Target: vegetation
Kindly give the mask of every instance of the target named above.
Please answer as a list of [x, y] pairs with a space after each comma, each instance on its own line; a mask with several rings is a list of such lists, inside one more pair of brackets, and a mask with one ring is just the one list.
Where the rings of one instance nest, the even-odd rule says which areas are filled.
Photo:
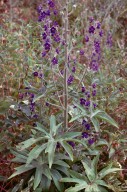
[[127, 186], [127, 105], [127, 57], [126, 53], [127, 41], [126, 27], [127, 21], [127, 4], [126, 0], [115, 0], [111, 1], [95, 0], [86, 1], [82, 0], [68, 0], [64, 1], [56, 0], [31, 1], [27, 0], [22, 1], [4, 1], [0, 1], [2, 17], [1, 28], [0, 80], [1, 79], [0, 90], [0, 161], [1, 165], [0, 172], [0, 191], [3, 192], [35, 192], [65, 192], [127, 192]]

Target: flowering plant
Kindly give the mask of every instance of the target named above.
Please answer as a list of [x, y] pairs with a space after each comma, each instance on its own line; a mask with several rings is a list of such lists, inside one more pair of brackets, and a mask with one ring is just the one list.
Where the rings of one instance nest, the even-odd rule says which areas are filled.
[[[67, 1], [60, 13], [55, 0], [48, 0], [38, 7], [38, 12], [39, 16], [38, 20], [42, 32], [41, 36], [42, 50], [41, 56], [43, 61], [33, 69], [31, 82], [25, 81], [25, 89], [19, 93], [19, 102], [16, 106], [18, 110], [22, 112], [28, 119], [33, 121], [31, 133], [28, 139], [18, 144], [16, 149], [11, 152], [16, 156], [13, 161], [23, 164], [15, 169], [16, 171], [10, 178], [14, 177], [25, 172], [29, 174], [28, 178], [33, 181], [31, 186], [32, 190], [44, 190], [51, 191], [52, 187], [54, 191], [61, 191], [74, 192], [83, 190], [88, 191], [107, 191], [107, 188], [113, 189], [113, 184], [109, 185], [105, 179], [106, 175], [114, 177], [116, 171], [120, 171], [121, 166], [113, 164], [107, 166], [106, 163], [102, 164], [103, 152], [105, 151], [110, 159], [109, 151], [111, 150], [111, 146], [104, 137], [105, 131], [101, 128], [101, 124], [106, 121], [117, 129], [118, 125], [103, 109], [99, 109], [100, 103], [100, 99], [98, 94], [99, 86], [99, 76], [102, 63], [104, 59], [104, 50], [112, 47], [112, 38], [110, 32], [105, 38], [105, 33], [100, 22], [90, 17], [88, 22], [89, 26], [84, 33], [82, 38], [75, 38], [76, 40], [71, 39], [72, 32], [69, 26], [69, 2]], [[63, 20], [62, 27], [57, 19], [58, 15]], [[73, 189], [71, 183], [78, 183]], [[63, 182], [69, 182], [69, 186], [64, 185]], [[98, 166], [98, 163], [100, 163], [102, 171]], [[80, 36], [77, 31], [74, 35]], [[79, 46], [79, 41], [82, 42]], [[85, 171], [82, 170], [84, 166]]]

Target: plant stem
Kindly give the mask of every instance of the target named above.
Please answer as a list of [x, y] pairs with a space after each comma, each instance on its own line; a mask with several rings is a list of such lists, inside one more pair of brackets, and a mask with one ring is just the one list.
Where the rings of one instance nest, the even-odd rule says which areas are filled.
[[68, 129], [68, 82], [67, 84], [68, 76], [68, 0], [66, 0], [65, 13], [65, 59], [64, 74], [64, 123], [65, 129]]

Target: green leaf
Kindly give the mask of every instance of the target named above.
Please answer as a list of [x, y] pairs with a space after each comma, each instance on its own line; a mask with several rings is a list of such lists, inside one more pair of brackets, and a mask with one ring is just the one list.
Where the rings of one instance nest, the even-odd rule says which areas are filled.
[[97, 180], [95, 181], [97, 185], [99, 185], [103, 186], [108, 187], [108, 184], [103, 180]]
[[70, 123], [75, 121], [75, 120], [79, 119], [85, 115], [81, 114], [79, 115], [78, 115], [72, 118], [69, 122]]
[[70, 167], [67, 163], [61, 160], [56, 160], [58, 161], [54, 161], [54, 164], [60, 165], [68, 168]]
[[99, 186], [100, 191], [103, 192], [110, 192], [108, 190], [101, 186]]
[[43, 167], [43, 173], [47, 178], [51, 180], [52, 178], [50, 170], [48, 166], [44, 164]]
[[121, 171], [123, 169], [117, 168], [109, 168], [112, 166], [110, 165], [100, 171], [98, 174], [99, 174], [99, 178], [101, 179], [105, 177], [105, 176], [109, 174], [117, 171]]
[[82, 132], [66, 132], [68, 133], [64, 133], [61, 137], [63, 139], [67, 139], [76, 137], [82, 134], [80, 133]]
[[86, 174], [90, 181], [91, 182], [94, 180], [96, 176], [93, 169], [89, 167], [89, 166], [86, 162], [82, 161], [83, 166], [85, 170]]
[[44, 175], [42, 175], [42, 180], [41, 181], [42, 185], [41, 185], [42, 187], [42, 191], [46, 191], [44, 192], [49, 191], [49, 189], [51, 184], [51, 180], [49, 179]]
[[57, 189], [61, 192], [65, 191], [64, 190], [64, 184], [62, 183], [60, 183], [60, 179], [63, 177], [61, 175], [57, 170], [53, 169], [51, 171], [53, 180]]
[[101, 112], [97, 114], [96, 117], [106, 121], [112, 125], [118, 128], [118, 126], [116, 122], [106, 113], [105, 112]]
[[54, 155], [56, 147], [57, 142], [53, 140], [52, 140], [50, 141], [49, 141], [46, 149], [45, 152], [46, 154], [48, 151], [48, 156], [49, 168], [51, 168], [53, 163], [54, 157]]
[[33, 159], [37, 159], [41, 152], [46, 148], [47, 144], [42, 144], [44, 145], [39, 146], [41, 145], [37, 146], [36, 146], [32, 149], [28, 155], [27, 162], [25, 163], [30, 164]]
[[60, 143], [68, 154], [71, 160], [73, 161], [73, 153], [70, 145], [65, 141], [60, 141]]
[[109, 153], [109, 158], [111, 158], [115, 153], [115, 149], [112, 147], [111, 146]]
[[34, 128], [42, 132], [43, 134], [44, 132], [46, 136], [47, 135], [49, 138], [50, 136], [50, 135], [44, 128], [41, 124], [37, 122], [36, 125], [37, 123], [37, 127]]
[[76, 187], [71, 187], [64, 191], [67, 192], [80, 192], [81, 190], [86, 188], [87, 185], [84, 181], [82, 184], [78, 184], [74, 186]]
[[61, 182], [65, 182], [69, 183], [67, 182], [72, 183], [77, 183], [79, 184], [85, 181], [82, 179], [72, 178], [66, 177], [68, 178], [63, 178], [59, 181]]
[[33, 186], [34, 190], [38, 187], [38, 186], [41, 181], [42, 177], [42, 173], [43, 171], [41, 167], [37, 167], [36, 170], [34, 180], [34, 188]]
[[52, 135], [56, 135], [58, 128], [63, 124], [61, 123], [57, 125], [56, 124], [56, 117], [53, 115], [51, 115], [50, 120], [50, 128]]
[[11, 175], [8, 179], [10, 179], [16, 176], [28, 171], [34, 168], [34, 166], [32, 165], [24, 166], [26, 165], [22, 165], [20, 166], [14, 169], [16, 169], [16, 172]]
[[23, 150], [30, 147], [30, 146], [43, 139], [43, 137], [41, 137], [37, 139], [31, 138], [25, 141], [20, 143], [18, 147], [18, 149]]
[[94, 118], [91, 118], [91, 121], [93, 124], [96, 132], [100, 132], [100, 126], [99, 122], [96, 118], [92, 117]]
[[97, 176], [97, 166], [99, 159], [100, 155], [98, 155], [95, 157], [94, 158], [92, 161], [91, 165], [93, 170], [94, 170], [95, 176]]

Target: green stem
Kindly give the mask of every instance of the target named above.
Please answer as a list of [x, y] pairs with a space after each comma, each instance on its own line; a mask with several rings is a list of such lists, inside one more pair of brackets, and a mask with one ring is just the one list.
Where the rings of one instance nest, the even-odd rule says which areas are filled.
[[68, 0], [66, 0], [65, 15], [65, 59], [64, 74], [64, 123], [65, 129], [68, 129], [68, 82], [67, 84], [68, 76]]

